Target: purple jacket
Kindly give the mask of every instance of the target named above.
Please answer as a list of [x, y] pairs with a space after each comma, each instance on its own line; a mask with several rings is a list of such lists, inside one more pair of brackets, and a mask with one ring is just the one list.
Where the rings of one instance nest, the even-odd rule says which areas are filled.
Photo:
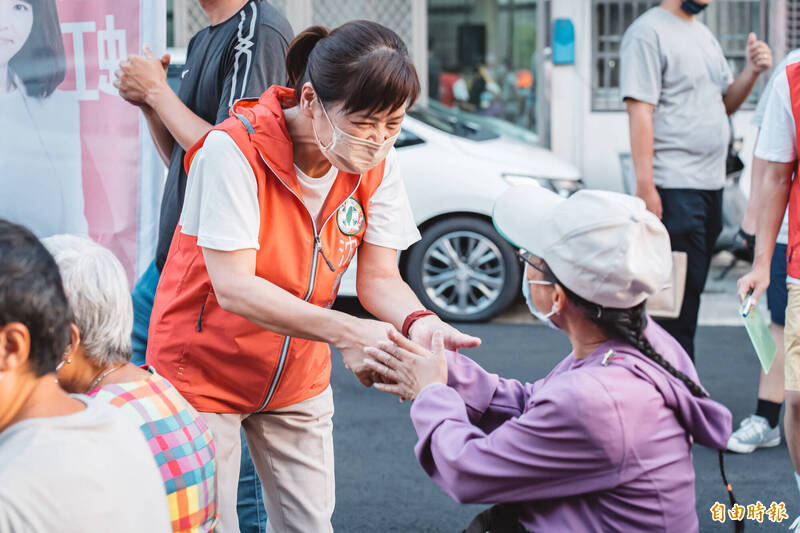
[[[449, 495], [461, 503], [525, 502], [521, 523], [531, 532], [666, 531], [685, 533], [698, 530], [691, 446], [693, 441], [715, 449], [724, 449], [731, 432], [731, 413], [713, 400], [694, 397], [685, 385], [629, 345], [610, 340], [582, 361], [570, 354], [544, 378], [530, 385], [497, 377], [459, 353], [448, 353], [448, 386], [432, 385], [422, 391], [412, 405], [411, 416], [419, 438], [415, 451], [423, 470]], [[651, 319], [645, 334], [658, 353], [699, 384], [694, 365], [677, 342]], [[603, 366], [604, 355], [612, 348], [617, 356]]]

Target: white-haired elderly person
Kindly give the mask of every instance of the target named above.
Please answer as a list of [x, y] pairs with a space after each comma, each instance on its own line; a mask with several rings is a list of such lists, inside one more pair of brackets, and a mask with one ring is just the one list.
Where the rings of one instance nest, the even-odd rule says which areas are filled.
[[70, 235], [56, 235], [42, 241], [56, 260], [74, 319], [72, 342], [57, 369], [58, 382], [68, 392], [86, 394], [120, 408], [144, 433], [164, 482], [173, 531], [200, 532], [213, 531], [218, 521], [216, 498], [215, 451], [210, 431], [204, 421], [171, 384], [152, 370], [138, 367], [130, 363], [131, 354], [132, 306], [127, 277], [121, 264], [111, 252], [87, 238]]

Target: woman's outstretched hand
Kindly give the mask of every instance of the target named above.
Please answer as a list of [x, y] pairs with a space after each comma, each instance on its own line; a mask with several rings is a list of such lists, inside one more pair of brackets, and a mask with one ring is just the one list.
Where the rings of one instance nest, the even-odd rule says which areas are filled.
[[475, 348], [481, 344], [481, 339], [464, 333], [444, 322], [436, 316], [426, 316], [419, 319], [412, 324], [409, 331], [409, 338], [415, 343], [426, 348], [433, 349], [432, 339], [435, 331], [441, 331], [443, 335], [443, 342], [446, 350], [456, 351], [467, 348]]
[[389, 334], [390, 342], [380, 342], [377, 347], [369, 347], [364, 350], [369, 357], [364, 360], [364, 364], [377, 375], [381, 376], [384, 383], [374, 382], [374, 387], [381, 391], [396, 395], [404, 399], [413, 400], [423, 388], [434, 383], [446, 384], [448, 375], [443, 336], [442, 331], [435, 331], [432, 340], [432, 352], [405, 338], [399, 332], [392, 330]]

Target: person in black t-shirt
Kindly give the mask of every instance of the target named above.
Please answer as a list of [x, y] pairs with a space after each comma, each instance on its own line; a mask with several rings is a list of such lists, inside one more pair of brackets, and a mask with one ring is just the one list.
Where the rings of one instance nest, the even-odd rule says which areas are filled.
[[167, 84], [166, 77], [169, 55], [157, 59], [146, 47], [144, 56], [132, 56], [120, 64], [115, 83], [122, 97], [142, 110], [159, 153], [169, 169], [161, 206], [155, 265], [144, 274], [134, 289], [135, 324], [133, 337], [134, 363], [144, 364], [149, 317], [158, 276], [163, 266], [182, 208], [187, 176], [183, 164], [184, 152], [216, 124], [228, 117], [228, 109], [238, 98], [257, 97], [271, 85], [286, 83], [285, 54], [293, 35], [289, 22], [279, 11], [264, 0], [207, 0], [201, 3], [212, 24], [197, 33], [189, 43], [186, 63], [181, 74], [181, 83], [178, 95]]
[[[183, 163], [185, 152], [216, 124], [228, 117], [228, 110], [237, 99], [260, 96], [270, 85], [285, 85], [288, 80], [285, 65], [286, 51], [294, 36], [290, 24], [282, 14], [265, 0], [199, 0], [211, 24], [192, 37], [187, 50], [187, 59], [182, 71], [180, 87], [177, 94], [167, 85], [166, 72], [169, 62], [169, 55], [158, 58], [145, 46], [144, 56], [131, 56], [121, 63], [114, 84], [122, 98], [141, 109], [147, 121], [155, 145], [168, 170], [161, 206], [156, 254], [155, 260], [137, 282], [132, 294], [134, 307], [133, 352], [132, 363], [144, 365], [150, 315], [161, 269], [164, 264], [182, 210], [187, 177]], [[243, 447], [239, 494], [239, 514], [242, 531], [250, 531], [250, 515], [259, 516], [260, 527], [252, 531], [262, 531], [265, 514], [261, 510], [260, 488], [249, 455]]]

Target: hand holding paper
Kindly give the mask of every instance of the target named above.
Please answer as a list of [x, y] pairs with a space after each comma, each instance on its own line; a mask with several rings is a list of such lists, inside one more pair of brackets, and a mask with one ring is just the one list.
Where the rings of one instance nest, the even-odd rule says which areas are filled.
[[770, 333], [768, 325], [758, 306], [754, 303], [753, 290], [751, 289], [747, 294], [741, 306], [740, 311], [744, 321], [745, 327], [752, 343], [765, 374], [769, 372], [776, 355], [777, 347]]

